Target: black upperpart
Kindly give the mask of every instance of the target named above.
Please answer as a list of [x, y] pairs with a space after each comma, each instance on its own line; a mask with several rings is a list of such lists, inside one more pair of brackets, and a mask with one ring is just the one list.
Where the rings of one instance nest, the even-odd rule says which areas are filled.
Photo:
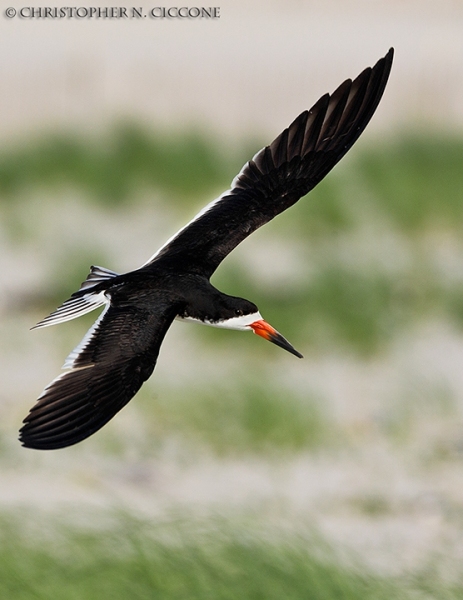
[[227, 295], [219, 291], [206, 280], [202, 278], [196, 278], [196, 285], [184, 290], [186, 299], [185, 305], [183, 310], [179, 316], [185, 318], [190, 318], [211, 324], [214, 324], [258, 312], [257, 306], [248, 300], [237, 297]]
[[[232, 188], [201, 212], [141, 268], [122, 276], [96, 266], [77, 292], [51, 315], [39, 323], [41, 327], [69, 320], [105, 304], [105, 310], [64, 364], [69, 370], [48, 385], [27, 417], [20, 432], [20, 441], [27, 447], [43, 449], [61, 448], [81, 441], [102, 427], [131, 399], [153, 371], [164, 336], [176, 316], [186, 316], [214, 323], [257, 312], [257, 307], [249, 301], [222, 294], [207, 281], [223, 259], [242, 241], [255, 230], [295, 203], [317, 185], [346, 153], [363, 131], [377, 108], [389, 77], [393, 56], [392, 48], [374, 67], [365, 69], [354, 81], [346, 80], [331, 95], [325, 94], [309, 111], [305, 111], [268, 146], [247, 163], [232, 183]], [[264, 329], [255, 332], [301, 357], [283, 337], [262, 321]]]
[[394, 49], [390, 49], [384, 58], [380, 59], [373, 68], [367, 68], [354, 80], [347, 79], [330, 95], [325, 93], [311, 109], [300, 114], [271, 144], [260, 151], [243, 168], [232, 183], [232, 187], [213, 203], [204, 209], [154, 256], [143, 268], [147, 269], [160, 263], [177, 271], [181, 269], [193, 273], [197, 273], [209, 278], [221, 262], [236, 246], [257, 229], [294, 204], [318, 184], [350, 149], [366, 127], [381, 100], [391, 69]]

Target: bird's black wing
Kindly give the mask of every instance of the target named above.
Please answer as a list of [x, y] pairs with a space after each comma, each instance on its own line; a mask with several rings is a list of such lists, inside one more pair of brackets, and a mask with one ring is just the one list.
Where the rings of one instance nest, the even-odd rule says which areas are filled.
[[70, 369], [59, 376], [48, 385], [24, 421], [20, 434], [20, 440], [24, 446], [39, 449], [55, 449], [72, 445], [88, 437], [104, 425], [129, 402], [153, 371], [162, 341], [175, 315], [169, 307], [154, 314], [132, 306], [120, 308], [110, 307], [104, 312], [77, 347], [70, 355], [64, 365]]
[[291, 206], [316, 186], [347, 152], [362, 133], [379, 104], [390, 73], [393, 57], [393, 48], [371, 68], [366, 68], [353, 82], [349, 79], [340, 85], [332, 95], [326, 94], [308, 111], [304, 112], [268, 146], [261, 150], [245, 165], [232, 184], [232, 188], [205, 208], [158, 251], [142, 268], [149, 269], [152, 265], [161, 264], [178, 270], [183, 269], [210, 277], [222, 260], [243, 240], [254, 231]]

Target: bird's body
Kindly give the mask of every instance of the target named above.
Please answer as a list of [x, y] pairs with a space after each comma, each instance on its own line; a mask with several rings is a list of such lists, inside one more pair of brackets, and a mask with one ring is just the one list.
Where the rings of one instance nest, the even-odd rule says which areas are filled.
[[224, 294], [212, 286], [209, 279], [224, 258], [251, 233], [291, 206], [316, 186], [350, 148], [365, 128], [380, 101], [391, 69], [393, 49], [372, 68], [365, 69], [354, 81], [347, 80], [331, 95], [325, 94], [310, 110], [304, 112], [268, 146], [259, 152], [243, 168], [234, 180], [230, 189], [208, 205], [140, 268], [122, 275], [101, 267], [93, 267], [79, 290], [35, 327], [42, 327], [67, 321], [105, 304], [105, 309], [79, 345], [71, 352], [64, 365], [67, 370], [48, 385], [25, 420], [19, 438], [25, 446], [42, 449], [52, 449], [68, 446], [84, 439], [102, 427], [132, 398], [153, 371], [164, 336], [175, 318], [192, 320], [212, 326], [252, 331], [298, 356], [303, 357], [276, 330], [263, 320], [255, 304], [250, 301]]

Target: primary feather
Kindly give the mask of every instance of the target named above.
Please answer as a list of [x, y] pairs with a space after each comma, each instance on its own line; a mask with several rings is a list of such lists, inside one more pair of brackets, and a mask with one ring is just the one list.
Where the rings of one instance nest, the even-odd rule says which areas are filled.
[[[106, 304], [103, 313], [65, 362], [66, 371], [48, 385], [24, 421], [19, 440], [27, 447], [53, 449], [68, 446], [84, 439], [106, 424], [136, 393], [153, 371], [164, 337], [175, 316], [223, 326], [245, 319], [247, 315], [260, 315], [252, 302], [222, 294], [209, 283], [209, 278], [224, 258], [251, 233], [291, 206], [321, 181], [357, 140], [375, 111], [384, 91], [392, 65], [393, 49], [372, 68], [365, 69], [354, 81], [346, 80], [331, 95], [326, 94], [308, 111], [304, 112], [268, 146], [256, 154], [233, 180], [231, 189], [207, 206], [188, 224], [174, 236], [142, 267], [124, 275], [99, 267], [93, 267], [80, 289], [36, 327], [42, 327], [63, 322]], [[276, 330], [264, 337], [301, 356]]]

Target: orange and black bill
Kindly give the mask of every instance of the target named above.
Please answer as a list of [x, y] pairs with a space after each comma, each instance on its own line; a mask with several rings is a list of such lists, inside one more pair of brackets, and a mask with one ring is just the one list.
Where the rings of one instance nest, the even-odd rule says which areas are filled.
[[299, 353], [283, 336], [264, 320], [257, 320], [249, 326], [253, 329], [254, 333], [273, 343], [282, 348], [293, 354], [299, 358], [303, 358], [302, 354]]

